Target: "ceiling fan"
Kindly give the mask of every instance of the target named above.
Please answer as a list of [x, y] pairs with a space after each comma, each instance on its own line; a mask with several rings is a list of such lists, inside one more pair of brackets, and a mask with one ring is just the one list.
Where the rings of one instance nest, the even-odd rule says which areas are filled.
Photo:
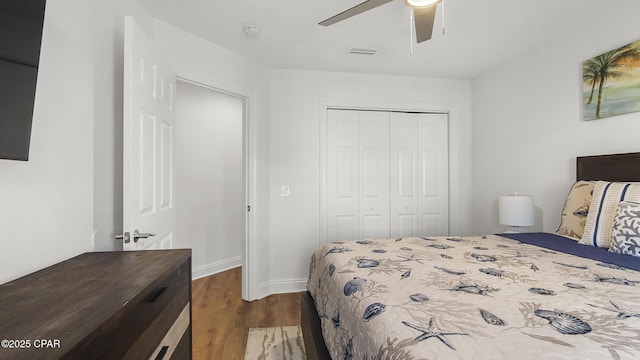
[[[406, 5], [411, 8], [414, 14], [414, 19], [417, 44], [431, 39], [437, 4], [443, 0], [404, 0]], [[323, 21], [318, 25], [328, 26], [367, 11], [395, 0], [367, 0], [353, 7]]]

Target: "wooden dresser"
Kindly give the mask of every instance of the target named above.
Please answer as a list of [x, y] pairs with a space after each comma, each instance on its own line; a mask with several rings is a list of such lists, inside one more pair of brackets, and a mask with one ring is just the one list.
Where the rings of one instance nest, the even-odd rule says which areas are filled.
[[0, 359], [191, 359], [191, 250], [154, 250], [148, 251], [89, 253], [83, 254], [0, 286]]

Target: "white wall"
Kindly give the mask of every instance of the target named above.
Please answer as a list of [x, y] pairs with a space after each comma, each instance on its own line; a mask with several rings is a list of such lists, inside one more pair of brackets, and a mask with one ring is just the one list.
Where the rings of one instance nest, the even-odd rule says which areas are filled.
[[575, 156], [639, 151], [640, 113], [636, 113], [586, 122], [581, 120], [582, 92], [581, 65], [582, 61], [625, 44], [640, 39], [640, 27], [636, 26], [640, 1], [606, 2], [597, 19], [585, 19], [579, 16], [567, 20], [566, 29], [540, 47], [511, 61], [472, 81], [473, 115], [473, 210], [472, 219], [474, 233], [491, 233], [505, 230], [497, 222], [497, 197], [501, 195], [517, 192], [534, 195], [537, 208], [537, 223], [532, 230], [554, 232], [558, 227], [564, 199], [575, 178]]
[[244, 254], [246, 201], [245, 196], [243, 157], [243, 99], [183, 81], [178, 81], [176, 101], [176, 136], [175, 140], [176, 188], [176, 223], [174, 248], [192, 248], [192, 261], [194, 278], [202, 277], [241, 265], [241, 261]]
[[93, 105], [92, 90], [93, 84], [91, 42], [91, 34], [85, 30], [90, 26], [92, 14], [90, 7], [83, 0], [49, 0], [47, 4], [32, 128], [30, 158], [28, 162], [0, 160], [0, 283], [10, 280], [77, 254], [91, 250], [92, 220], [92, 186], [93, 176], [92, 159]]
[[[310, 257], [313, 251], [320, 243], [320, 145], [322, 109], [328, 105], [399, 109], [450, 110], [450, 193], [451, 233], [458, 234], [468, 233], [470, 229], [469, 217], [471, 180], [470, 81], [456, 80], [377, 75], [321, 72], [291, 70], [271, 70], [271, 99], [271, 185], [269, 192], [271, 199], [271, 282], [263, 285], [275, 293], [301, 290], [305, 287]], [[279, 190], [280, 185], [290, 185], [290, 196], [281, 198]]]

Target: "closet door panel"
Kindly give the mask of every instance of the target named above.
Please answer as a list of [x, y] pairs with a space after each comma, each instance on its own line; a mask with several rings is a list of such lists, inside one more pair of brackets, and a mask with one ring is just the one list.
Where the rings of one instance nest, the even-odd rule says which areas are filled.
[[334, 231], [329, 235], [333, 235], [330, 241], [336, 241], [353, 240], [359, 238], [358, 229], [358, 220], [357, 216], [347, 215], [336, 215], [334, 219], [335, 221]]
[[350, 240], [359, 238], [359, 218], [358, 214], [359, 202], [359, 157], [358, 138], [359, 134], [358, 123], [358, 111], [328, 110], [327, 128], [328, 141], [327, 162], [327, 195], [328, 199], [327, 206], [327, 228], [328, 241]]
[[397, 229], [395, 234], [392, 234], [392, 237], [398, 238], [403, 237], [407, 237], [414, 236], [418, 233], [417, 231], [419, 222], [415, 214], [398, 214], [397, 217]]
[[389, 113], [376, 111], [360, 111], [359, 116], [360, 193], [360, 205], [359, 209], [361, 238], [389, 238], [389, 232]]
[[360, 238], [365, 239], [373, 239], [388, 238], [388, 219], [380, 215], [363, 215], [361, 218], [361, 229], [362, 229]]
[[423, 213], [421, 218], [420, 227], [420, 233], [424, 236], [447, 235], [449, 233], [442, 233], [439, 228], [440, 217], [439, 214]]
[[419, 233], [418, 198], [418, 162], [417, 143], [418, 139], [417, 114], [403, 113], [390, 113], [390, 120], [390, 229], [391, 237], [413, 236]]
[[420, 185], [419, 192], [419, 210], [421, 221], [421, 232], [425, 235], [448, 235], [449, 230], [448, 205], [448, 119], [446, 114], [418, 114], [418, 150], [419, 158], [418, 181]]

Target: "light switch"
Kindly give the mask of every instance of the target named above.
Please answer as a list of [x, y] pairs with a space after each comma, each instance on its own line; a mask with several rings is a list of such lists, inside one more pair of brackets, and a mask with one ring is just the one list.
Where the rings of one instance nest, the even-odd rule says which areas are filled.
[[281, 185], [280, 188], [280, 195], [284, 197], [289, 196], [290, 194], [290, 190], [289, 185]]

